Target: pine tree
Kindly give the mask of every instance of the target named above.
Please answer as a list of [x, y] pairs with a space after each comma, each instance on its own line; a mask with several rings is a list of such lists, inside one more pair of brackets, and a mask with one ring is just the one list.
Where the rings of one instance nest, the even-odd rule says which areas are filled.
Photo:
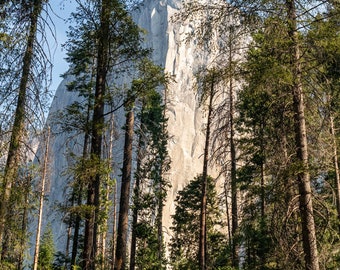
[[[42, 12], [46, 12], [46, 1], [37, 1], [30, 3], [15, 1], [3, 1], [0, 6], [3, 20], [1, 32], [3, 31], [1, 42], [2, 53], [1, 58], [1, 70], [3, 71], [1, 81], [1, 114], [2, 118], [1, 129], [1, 134], [4, 128], [10, 132], [10, 136], [3, 137], [6, 141], [6, 164], [2, 167], [3, 175], [1, 183], [0, 224], [1, 263], [7, 260], [22, 263], [23, 257], [22, 251], [17, 254], [16, 247], [18, 241], [23, 246], [26, 228], [21, 227], [28, 223], [23, 220], [20, 229], [13, 225], [18, 224], [9, 217], [16, 215], [27, 219], [27, 206], [16, 204], [12, 201], [20, 202], [29, 195], [17, 191], [27, 183], [24, 174], [27, 158], [24, 153], [26, 145], [29, 145], [34, 129], [41, 127], [46, 96], [45, 85], [48, 79], [49, 63], [43, 48], [39, 43], [44, 44], [46, 40], [45, 29], [41, 22]], [[45, 26], [48, 22], [48, 13], [46, 13]], [[27, 117], [28, 113], [35, 117]], [[30, 188], [24, 191], [30, 192]]]
[[[175, 213], [172, 217], [173, 219], [173, 227], [171, 227], [173, 234], [170, 244], [170, 258], [173, 269], [198, 269], [199, 265], [198, 256], [199, 242], [201, 198], [202, 176], [194, 178], [183, 190], [178, 192], [175, 202], [176, 204]], [[207, 251], [206, 269], [217, 269], [220, 267], [227, 266], [227, 256], [225, 248], [225, 236], [219, 231], [222, 225], [220, 221], [221, 213], [219, 210], [214, 181], [209, 175], [207, 178], [207, 221], [206, 225], [207, 231]]]
[[[242, 188], [247, 195], [244, 217], [241, 222], [242, 232], [247, 239], [245, 241], [249, 243], [254, 240], [247, 238], [253, 236], [255, 242], [257, 237], [266, 238], [268, 227], [267, 221], [273, 213], [267, 210], [271, 208], [271, 204], [278, 202], [275, 220], [280, 220], [285, 217], [287, 211], [296, 204], [293, 201], [295, 188], [292, 189], [292, 177], [289, 172], [292, 161], [290, 157], [294, 154], [294, 149], [288, 146], [287, 141], [293, 140], [292, 123], [289, 116], [292, 115], [291, 101], [288, 94], [288, 90], [284, 80], [288, 75], [286, 67], [287, 58], [279, 52], [288, 46], [284, 40], [280, 41], [276, 35], [284, 35], [284, 29], [281, 20], [273, 18], [264, 23], [264, 29], [259, 30], [254, 36], [254, 49], [249, 50], [246, 63], [244, 67], [246, 84], [240, 93], [238, 107], [239, 115], [238, 124], [239, 134], [244, 134], [240, 140], [241, 159], [244, 163], [238, 170], [238, 177]], [[270, 261], [270, 254], [264, 254], [270, 251], [265, 249], [257, 254], [256, 247], [254, 251], [250, 246], [247, 260], [250, 267]], [[295, 236], [290, 237], [284, 236], [288, 248], [296, 241]], [[280, 235], [278, 241], [278, 247], [285, 249]], [[269, 199], [267, 194], [268, 190], [272, 190], [273, 198]], [[279, 222], [278, 227], [287, 229], [287, 222], [284, 228]], [[283, 155], [276, 155], [279, 148]], [[286, 188], [287, 196], [281, 197]], [[248, 232], [252, 229], [257, 232], [253, 234]], [[281, 82], [276, 80], [277, 77], [283, 78]], [[290, 256], [294, 256], [295, 252], [290, 252]], [[276, 49], [275, 43], [281, 49]]]
[[[86, 163], [85, 167], [89, 169], [91, 173], [87, 175], [87, 180], [83, 187], [87, 194], [86, 205], [78, 208], [84, 210], [85, 216], [84, 243], [83, 255], [84, 269], [93, 269], [98, 265], [96, 261], [99, 257], [99, 250], [98, 241], [101, 227], [105, 226], [105, 211], [104, 202], [100, 191], [104, 184], [103, 180], [107, 173], [107, 165], [102, 152], [104, 134], [106, 130], [105, 115], [113, 112], [104, 113], [106, 105], [112, 102], [114, 83], [109, 85], [109, 79], [113, 78], [112, 74], [118, 74], [124, 70], [129, 70], [132, 62], [146, 53], [140, 46], [140, 31], [131, 18], [124, 3], [117, 1], [104, 1], [100, 2], [94, 1], [89, 1], [80, 4], [74, 18], [79, 27], [80, 31], [75, 28], [71, 28], [70, 35], [70, 42], [67, 46], [68, 50], [68, 60], [71, 64], [71, 68], [67, 75], [72, 74], [76, 78], [68, 86], [69, 90], [77, 91], [84, 101], [73, 104], [67, 108], [72, 114], [68, 121], [68, 125], [64, 125], [68, 131], [80, 131], [85, 132], [85, 139], [88, 134], [91, 139], [89, 150], [81, 164]], [[73, 258], [73, 264], [77, 248], [74, 245]], [[79, 115], [83, 121], [74, 121]], [[78, 205], [82, 200], [79, 196]]]
[[[202, 84], [199, 88], [201, 91], [201, 105], [206, 105], [208, 113], [207, 117], [207, 121], [205, 133], [205, 141], [203, 162], [202, 179], [202, 189], [201, 198], [200, 227], [199, 248], [198, 252], [199, 264], [199, 268], [202, 270], [206, 270], [207, 252], [207, 224], [206, 226], [207, 218], [207, 184], [209, 155], [211, 135], [211, 132], [213, 117], [212, 118], [213, 112], [214, 98], [216, 94], [215, 86], [216, 82], [216, 70], [209, 70], [203, 77], [201, 82], [198, 78], [198, 84]], [[203, 104], [207, 101], [208, 104]]]
[[39, 270], [51, 270], [53, 269], [53, 265], [55, 252], [53, 236], [52, 230], [50, 226], [52, 225], [48, 224], [45, 229], [45, 231], [43, 235], [39, 252], [39, 258], [37, 268]]
[[[126, 112], [125, 138], [124, 153], [124, 158], [122, 172], [122, 183], [120, 201], [117, 241], [116, 258], [115, 269], [124, 269], [126, 264], [128, 217], [129, 208], [131, 175], [132, 171], [131, 165], [132, 157], [132, 146], [134, 127], [134, 106], [137, 99], [142, 100], [143, 103], [147, 103], [151, 102], [151, 98], [155, 95], [154, 92], [157, 86], [164, 85], [167, 83], [167, 79], [161, 68], [156, 66], [146, 59], [139, 64], [139, 71], [136, 78], [132, 80], [131, 88], [128, 92], [124, 103]], [[151, 170], [151, 178], [159, 184], [161, 180], [157, 175], [162, 174], [162, 162], [164, 162], [164, 157], [163, 160], [158, 160], [150, 168], [153, 172]], [[156, 119], [144, 119], [143, 122], [149, 121], [153, 121]], [[164, 152], [164, 148], [162, 154], [161, 150], [158, 154], [163, 156]], [[162, 142], [152, 141], [156, 144]], [[158, 170], [153, 168], [161, 166]], [[164, 201], [162, 197], [160, 201]], [[132, 259], [132, 265], [134, 264]]]
[[[138, 163], [135, 174], [134, 202], [133, 213], [132, 234], [130, 258], [130, 269], [134, 269], [135, 265], [145, 267], [161, 269], [165, 268], [165, 255], [164, 251], [162, 218], [163, 206], [169, 184], [165, 178], [165, 173], [169, 169], [170, 163], [167, 150], [167, 143], [168, 137], [166, 127], [167, 120], [165, 117], [165, 105], [162, 100], [162, 96], [153, 87], [141, 100], [141, 110], [139, 114], [140, 126], [137, 133], [139, 138], [138, 151]], [[160, 79], [164, 80], [163, 76], [165, 76], [160, 68], [156, 67], [154, 69], [155, 73]], [[135, 255], [137, 250], [137, 257]]]

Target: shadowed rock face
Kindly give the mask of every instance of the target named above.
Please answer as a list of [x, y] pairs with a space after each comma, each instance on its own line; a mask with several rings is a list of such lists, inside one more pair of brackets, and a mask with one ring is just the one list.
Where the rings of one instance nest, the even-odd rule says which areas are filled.
[[[163, 221], [166, 243], [170, 237], [171, 216], [174, 212], [174, 200], [178, 191], [184, 187], [186, 183], [202, 171], [204, 139], [204, 131], [205, 115], [198, 106], [198, 102], [193, 87], [193, 74], [202, 66], [208, 66], [210, 61], [214, 57], [194, 46], [197, 42], [193, 39], [185, 42], [186, 35], [193, 32], [198, 22], [192, 21], [184, 23], [173, 21], [172, 16], [180, 9], [181, 1], [177, 0], [166, 0], [162, 1], [146, 0], [139, 10], [134, 13], [134, 19], [147, 33], [145, 39], [145, 46], [153, 48], [153, 58], [156, 63], [161, 65], [176, 79], [171, 84], [166, 94], [167, 98], [168, 131], [171, 138], [168, 145], [171, 162], [171, 169], [166, 175], [172, 186], [168, 193], [168, 198], [163, 211], [164, 216]], [[57, 250], [65, 253], [67, 234], [66, 236], [67, 226], [64, 222], [65, 218], [64, 214], [56, 210], [59, 205], [65, 205], [66, 194], [69, 193], [68, 178], [63, 174], [72, 161], [69, 155], [70, 151], [81, 153], [83, 135], [73, 136], [73, 134], [59, 134], [51, 138], [50, 177], [50, 182], [48, 186], [48, 200], [45, 204], [44, 211], [44, 224], [51, 223]], [[67, 78], [58, 88], [52, 103], [50, 114], [51, 116], [57, 111], [77, 100], [77, 95], [66, 90]], [[114, 141], [113, 152], [113, 165], [119, 183], [119, 177], [122, 160], [123, 137], [122, 130], [117, 129], [118, 138]], [[115, 116], [115, 127], [122, 127], [124, 122], [124, 112], [120, 111]], [[58, 127], [54, 126], [52, 130], [56, 131]], [[204, 18], [197, 18], [200, 22]], [[208, 174], [215, 174], [210, 170]]]

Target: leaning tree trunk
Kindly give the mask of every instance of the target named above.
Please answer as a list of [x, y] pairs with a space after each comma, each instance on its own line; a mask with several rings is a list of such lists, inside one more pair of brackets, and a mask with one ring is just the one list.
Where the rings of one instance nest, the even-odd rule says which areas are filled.
[[44, 159], [43, 169], [42, 176], [41, 185], [40, 198], [39, 207], [38, 224], [36, 234], [35, 250], [34, 257], [33, 266], [33, 270], [37, 270], [38, 268], [38, 264], [40, 245], [40, 241], [41, 231], [43, 212], [43, 205], [45, 197], [45, 187], [47, 171], [48, 160], [49, 150], [50, 130], [50, 127], [48, 127], [47, 134], [46, 144], [45, 148]]
[[312, 194], [308, 162], [307, 132], [306, 128], [304, 111], [303, 90], [301, 80], [301, 69], [300, 50], [298, 42], [298, 37], [296, 17], [295, 2], [294, 0], [286, 0], [289, 29], [289, 35], [291, 43], [291, 58], [293, 81], [292, 89], [294, 117], [295, 133], [295, 141], [297, 152], [297, 160], [301, 167], [300, 171], [297, 176], [298, 187], [299, 191], [299, 203], [301, 219], [302, 233], [302, 238], [305, 262], [305, 268], [309, 270], [319, 270], [319, 264], [314, 217], [313, 215]]
[[[102, 145], [104, 125], [104, 114], [106, 82], [109, 55], [110, 21], [110, 15], [112, 7], [112, 1], [108, 0], [103, 0], [100, 15], [100, 27], [98, 31], [97, 69], [95, 91], [94, 104], [94, 108], [92, 120], [92, 124], [91, 157], [93, 163], [100, 163], [102, 158]], [[95, 261], [97, 253], [97, 240], [99, 216], [100, 192], [100, 184], [101, 172], [97, 171], [95, 175], [88, 185], [87, 200], [87, 205], [91, 208], [89, 212], [86, 216], [85, 227], [85, 234], [83, 256], [84, 263], [82, 268], [85, 270], [93, 270], [96, 268]]]
[[32, 62], [34, 51], [34, 44], [36, 40], [36, 36], [38, 21], [43, 5], [42, 0], [35, 0], [33, 3], [33, 10], [30, 15], [30, 26], [27, 41], [27, 45], [23, 60], [23, 65], [19, 88], [19, 91], [11, 137], [7, 158], [2, 186], [2, 192], [0, 200], [0, 250], [2, 245], [7, 217], [8, 205], [11, 194], [12, 185], [18, 175], [18, 171], [20, 163], [20, 156], [21, 144], [24, 137], [24, 133], [27, 98], [27, 88], [29, 81], [32, 66]]
[[143, 129], [143, 119], [142, 117], [140, 127], [141, 125], [141, 131], [139, 135], [139, 139], [137, 153], [137, 165], [136, 172], [137, 172], [135, 181], [134, 194], [134, 206], [132, 216], [132, 225], [131, 223], [132, 228], [131, 239], [130, 260], [130, 264], [129, 268], [130, 270], [134, 270], [136, 265], [136, 259], [137, 241], [137, 237], [136, 228], [138, 220], [138, 213], [140, 209], [140, 203], [139, 205], [140, 195], [140, 186], [142, 175], [142, 171], [141, 167], [142, 157], [143, 138], [144, 134]]
[[199, 247], [198, 255], [199, 259], [199, 270], [206, 270], [207, 256], [207, 247], [206, 238], [207, 240], [206, 233], [207, 235], [206, 229], [207, 193], [207, 183], [208, 171], [209, 149], [209, 144], [210, 138], [212, 117], [214, 89], [214, 76], [215, 75], [211, 74], [210, 82], [211, 83], [209, 91], [209, 98], [208, 113], [207, 122], [205, 143], [204, 152], [203, 169], [202, 178], [201, 205], [200, 224]]
[[229, 84], [229, 120], [230, 136], [229, 140], [230, 148], [231, 173], [231, 195], [232, 199], [231, 203], [232, 217], [232, 264], [234, 268], [238, 267], [238, 245], [236, 240], [236, 236], [238, 227], [238, 193], [237, 186], [236, 163], [236, 150], [235, 141], [234, 118], [234, 93], [233, 77], [231, 73], [232, 71], [232, 47], [231, 38], [229, 38], [229, 69], [230, 73]]
[[120, 202], [118, 223], [117, 236], [116, 252], [115, 261], [115, 270], [121, 270], [125, 269], [126, 263], [127, 246], [128, 226], [128, 217], [129, 207], [130, 191], [132, 159], [133, 130], [134, 122], [134, 117], [133, 106], [134, 102], [128, 94], [126, 107], [127, 109], [126, 121], [125, 130], [125, 136], [124, 153], [122, 174]]

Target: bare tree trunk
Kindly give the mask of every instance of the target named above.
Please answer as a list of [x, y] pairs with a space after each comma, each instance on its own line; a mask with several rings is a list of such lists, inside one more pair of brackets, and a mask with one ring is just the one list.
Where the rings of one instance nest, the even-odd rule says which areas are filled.
[[[335, 174], [335, 180], [336, 180], [335, 184], [336, 188], [336, 203], [338, 219], [340, 222], [340, 176], [338, 159], [337, 148], [336, 136], [335, 132], [334, 123], [334, 119], [332, 115], [330, 117], [330, 129], [332, 138], [333, 150], [333, 158]], [[338, 229], [339, 231], [340, 233], [340, 224]]]
[[[158, 259], [160, 263], [162, 261], [163, 251], [163, 225], [162, 221], [163, 213], [163, 200], [162, 198], [158, 198], [158, 210], [156, 218], [157, 224], [157, 231], [158, 249]], [[159, 184], [159, 188], [161, 191], [163, 187], [161, 181]]]
[[48, 127], [46, 141], [45, 151], [44, 156], [44, 160], [42, 176], [41, 185], [40, 196], [39, 209], [38, 222], [36, 234], [35, 252], [34, 255], [33, 270], [37, 270], [38, 266], [39, 253], [40, 245], [40, 241], [41, 229], [43, 213], [43, 205], [45, 194], [45, 186], [47, 170], [48, 159], [49, 151], [50, 130], [50, 127]]
[[111, 270], [114, 270], [115, 259], [115, 255], [116, 237], [116, 228], [117, 210], [117, 185], [116, 182], [113, 188], [113, 204], [112, 208], [113, 208], [112, 227], [111, 250], [111, 257], [112, 255], [111, 262]]
[[[136, 247], [137, 242], [136, 227], [138, 219], [139, 204], [140, 190], [141, 174], [140, 176], [141, 171], [140, 166], [141, 168], [141, 161], [142, 143], [141, 143], [143, 139], [139, 136], [139, 140], [137, 152], [137, 174], [135, 182], [134, 193], [134, 205], [132, 217], [132, 230], [131, 239], [130, 260], [130, 270], [134, 270], [135, 268], [135, 261], [136, 251], [137, 245]], [[141, 119], [141, 128], [143, 128], [143, 119]], [[144, 134], [140, 134], [141, 137]]]
[[301, 167], [297, 177], [299, 193], [299, 200], [301, 220], [302, 230], [302, 237], [305, 261], [305, 268], [309, 270], [319, 270], [319, 262], [316, 238], [315, 226], [313, 213], [312, 194], [308, 162], [308, 150], [306, 128], [304, 110], [303, 92], [301, 80], [301, 73], [300, 50], [298, 43], [298, 36], [296, 22], [295, 0], [287, 0], [286, 4], [288, 17], [289, 31], [288, 33], [292, 43], [291, 51], [293, 83], [292, 88], [294, 115], [295, 135], [297, 154], [297, 159]]
[[[101, 256], [102, 258], [101, 269], [104, 270], [109, 266], [108, 258], [106, 257], [107, 253], [107, 245], [109, 223], [109, 219], [107, 218], [106, 217], [105, 224], [106, 222], [106, 227], [103, 233], [102, 240], [102, 245]], [[114, 124], [115, 120], [114, 119], [114, 114], [111, 114], [110, 118], [109, 135], [109, 141], [107, 147], [107, 160], [112, 160], [112, 156], [113, 144], [115, 129]], [[110, 182], [109, 182], [105, 192], [106, 192], [106, 198], [107, 202], [109, 202], [111, 193], [115, 193], [115, 187], [111, 188], [111, 166], [113, 166], [109, 163], [107, 178]], [[105, 211], [107, 212], [107, 216], [111, 215], [110, 214], [110, 208], [109, 206], [105, 206]]]
[[[20, 165], [20, 151], [21, 145], [24, 135], [25, 120], [26, 114], [27, 92], [27, 88], [29, 81], [32, 63], [34, 46], [36, 36], [38, 20], [42, 9], [42, 0], [34, 0], [33, 5], [34, 5], [32, 13], [30, 15], [30, 27], [27, 40], [27, 45], [23, 60], [23, 65], [19, 88], [19, 92], [18, 96], [11, 137], [7, 158], [2, 186], [2, 191], [0, 201], [0, 244], [1, 250], [3, 241], [6, 221], [7, 217], [8, 205], [11, 194], [12, 185], [18, 174], [18, 169]], [[0, 258], [1, 261], [4, 258]]]
[[[166, 164], [166, 157], [163, 156], [162, 162], [160, 168], [160, 178], [158, 194], [159, 194], [158, 201], [158, 210], [156, 220], [157, 224], [158, 246], [158, 259], [160, 263], [162, 262], [162, 258], [164, 254], [163, 239], [163, 211], [164, 203], [163, 190], [165, 187], [163, 186], [164, 176]], [[162, 113], [163, 119], [163, 120], [166, 119], [166, 114], [167, 94], [167, 90], [165, 87], [164, 96], [164, 108]], [[167, 127], [166, 122], [163, 122], [162, 127], [162, 135], [167, 134]]]
[[127, 101], [127, 110], [125, 130], [124, 156], [122, 173], [121, 190], [120, 200], [119, 215], [117, 237], [116, 255], [115, 262], [114, 270], [121, 270], [125, 269], [126, 263], [127, 244], [128, 228], [128, 217], [129, 207], [130, 191], [132, 159], [133, 130], [134, 124], [134, 119], [133, 104], [134, 102], [129, 95]]
[[[72, 222], [70, 221], [68, 225], [67, 232], [67, 236], [65, 250], [65, 258], [69, 258], [70, 245], [72, 234]], [[66, 259], [64, 265], [65, 269], [67, 267], [67, 263], [68, 263]], [[73, 201], [73, 199], [71, 200]], [[72, 203], [73, 206], [73, 202]]]
[[29, 209], [28, 211], [29, 203], [29, 194], [28, 190], [30, 190], [32, 179], [32, 177], [30, 173], [26, 176], [26, 182], [24, 186], [26, 190], [24, 197], [25, 206], [24, 208], [22, 220], [22, 227], [21, 225], [22, 230], [22, 234], [20, 244], [20, 255], [18, 259], [17, 269], [23, 269], [24, 262], [25, 256], [25, 252], [27, 249], [26, 241], [26, 237], [25, 236], [27, 231], [28, 217]]
[[227, 185], [227, 181], [225, 181], [224, 186], [224, 192], [226, 207], [227, 222], [228, 232], [228, 242], [230, 247], [232, 247], [232, 241], [231, 230], [231, 226], [230, 219], [231, 221], [230, 215], [229, 204], [228, 200], [229, 194]]
[[209, 79], [211, 84], [209, 90], [209, 98], [208, 113], [207, 122], [205, 143], [204, 152], [203, 166], [202, 181], [201, 202], [200, 225], [199, 248], [199, 255], [198, 253], [199, 261], [199, 270], [205, 270], [207, 266], [206, 267], [207, 259], [207, 254], [206, 231], [206, 218], [207, 212], [206, 214], [207, 204], [207, 182], [208, 172], [209, 150], [209, 143], [210, 139], [212, 116], [213, 105], [214, 87], [214, 75], [212, 74], [207, 75], [212, 77]]
[[[236, 149], [235, 145], [234, 116], [234, 102], [233, 83], [232, 76], [230, 76], [229, 80], [229, 100], [230, 104], [229, 113], [230, 137], [229, 139], [230, 147], [231, 174], [231, 186], [232, 208], [232, 263], [233, 267], [238, 267], [238, 245], [236, 240], [236, 236], [238, 227], [238, 192], [237, 187], [236, 164]], [[232, 58], [232, 54], [230, 46], [229, 60], [230, 68], [231, 72]]]

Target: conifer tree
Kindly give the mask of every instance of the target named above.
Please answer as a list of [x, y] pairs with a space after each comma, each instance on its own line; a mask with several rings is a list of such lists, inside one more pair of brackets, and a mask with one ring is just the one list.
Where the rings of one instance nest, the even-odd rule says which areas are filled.
[[[1, 42], [1, 70], [3, 71], [1, 81], [1, 113], [2, 117], [1, 134], [4, 128], [11, 133], [6, 139], [6, 164], [2, 167], [3, 177], [1, 182], [0, 225], [1, 265], [5, 260], [22, 261], [23, 254], [15, 255], [16, 241], [21, 242], [20, 247], [25, 242], [24, 238], [26, 228], [16, 228], [11, 216], [18, 215], [27, 218], [27, 207], [13, 203], [13, 200], [22, 201], [22, 196], [28, 198], [27, 194], [17, 191], [26, 181], [22, 173], [26, 161], [24, 153], [25, 145], [29, 144], [34, 128], [41, 126], [42, 115], [45, 105], [46, 91], [44, 91], [48, 77], [49, 62], [41, 44], [46, 44], [45, 26], [49, 18], [47, 12], [42, 25], [42, 11], [46, 12], [47, 1], [37, 1], [29, 3], [22, 1], [3, 1], [0, 6], [3, 20], [1, 26], [2, 37]], [[28, 113], [35, 117], [27, 117]], [[23, 219], [22, 224], [28, 224]], [[30, 189], [26, 189], [28, 193]]]
[[[75, 128], [77, 129], [76, 114], [84, 118], [82, 129], [88, 136], [83, 137], [91, 139], [89, 153], [83, 161], [87, 163], [86, 168], [90, 169], [91, 173], [87, 175], [86, 189], [87, 195], [86, 206], [80, 208], [85, 210], [85, 219], [83, 261], [83, 269], [92, 269], [96, 268], [99, 251], [98, 243], [99, 235], [99, 229], [103, 224], [102, 200], [100, 190], [103, 185], [103, 179], [107, 174], [106, 169], [107, 165], [103, 157], [103, 137], [106, 129], [105, 116], [105, 108], [106, 104], [112, 103], [115, 82], [108, 82], [120, 75], [113, 75], [129, 69], [134, 60], [144, 55], [147, 51], [140, 47], [140, 31], [131, 18], [124, 3], [120, 1], [88, 1], [79, 3], [78, 11], [73, 15], [81, 31], [78, 32], [76, 28], [71, 28], [70, 37], [71, 43], [67, 45], [68, 51], [68, 60], [71, 64], [70, 73], [76, 77], [68, 86], [71, 91], [79, 91], [79, 95], [83, 97], [85, 102], [78, 102], [68, 107], [73, 113], [69, 121], [72, 125], [68, 126], [70, 131]], [[73, 262], [76, 252], [76, 247], [73, 253]], [[82, 83], [76, 82], [78, 77]]]
[[[199, 247], [200, 227], [201, 197], [202, 175], [193, 179], [183, 190], [179, 191], [175, 201], [176, 205], [175, 212], [173, 216], [173, 227], [171, 227], [173, 234], [170, 244], [170, 258], [173, 269], [199, 269], [198, 252]], [[228, 266], [226, 250], [225, 249], [225, 235], [218, 231], [223, 224], [221, 224], [221, 213], [219, 210], [217, 197], [214, 180], [209, 175], [207, 178], [207, 221], [206, 225], [207, 231], [207, 251], [206, 269], [216, 269]]]
[[39, 252], [39, 258], [38, 262], [37, 269], [46, 270], [52, 270], [53, 268], [54, 257], [55, 249], [54, 245], [53, 234], [51, 229], [50, 224], [48, 224], [45, 229], [45, 231], [43, 235]]
[[314, 68], [310, 70], [309, 74], [314, 83], [317, 87], [316, 93], [324, 102], [319, 105], [322, 112], [326, 115], [322, 115], [327, 123], [323, 135], [326, 138], [321, 143], [328, 145], [328, 150], [331, 154], [329, 158], [332, 159], [331, 163], [330, 174], [334, 174], [334, 182], [330, 184], [336, 191], [336, 204], [338, 220], [340, 216], [340, 194], [339, 190], [340, 180], [338, 154], [338, 123], [339, 105], [338, 101], [339, 89], [339, 74], [338, 67], [340, 59], [339, 50], [339, 37], [338, 33], [339, 27], [339, 7], [335, 4], [330, 4], [325, 18], [321, 19], [321, 15], [318, 15], [307, 35], [309, 59], [313, 62]]
[[[198, 249], [199, 267], [201, 270], [205, 270], [207, 261], [207, 228], [206, 224], [207, 220], [207, 185], [208, 169], [209, 155], [211, 135], [212, 123], [213, 120], [214, 98], [216, 94], [215, 86], [216, 82], [216, 70], [210, 70], [201, 77], [201, 82], [198, 78], [198, 89], [202, 92], [200, 97], [202, 106], [206, 105], [208, 113], [207, 117], [207, 121], [205, 133], [205, 141], [203, 162], [202, 179], [202, 186], [201, 203], [200, 226], [199, 251]], [[204, 103], [207, 101], [207, 105]]]
[[[271, 185], [276, 185], [271, 194], [277, 194], [274, 200], [281, 201], [278, 205], [276, 220], [284, 218], [285, 214], [293, 204], [294, 192], [284, 197], [280, 196], [284, 189], [292, 190], [292, 179], [288, 172], [292, 163], [293, 148], [288, 147], [287, 141], [291, 141], [293, 137], [292, 122], [288, 116], [292, 114], [291, 102], [286, 84], [275, 79], [279, 77], [287, 79], [288, 75], [285, 65], [287, 58], [278, 51], [287, 47], [284, 40], [278, 44], [279, 49], [271, 49], [277, 41], [276, 35], [284, 35], [283, 23], [277, 19], [272, 18], [266, 21], [263, 30], [259, 30], [254, 36], [254, 49], [250, 49], [247, 56], [247, 62], [244, 66], [246, 84], [240, 93], [238, 107], [240, 115], [238, 121], [239, 134], [244, 134], [240, 141], [241, 157], [244, 163], [238, 170], [238, 177], [242, 188], [248, 195], [245, 204], [244, 218], [242, 222], [244, 236], [265, 237], [271, 213], [264, 206], [274, 202], [267, 198], [267, 190], [271, 189]], [[263, 250], [254, 256], [248, 256], [247, 262], [251, 265], [256, 262], [264, 264], [266, 260], [270, 260], [270, 255]], [[284, 237], [288, 244], [287, 248], [293, 244], [286, 240], [296, 241], [285, 235]], [[248, 232], [253, 228], [260, 231], [253, 234]], [[277, 155], [278, 148], [283, 152], [282, 156]], [[291, 252], [289, 257], [300, 253]], [[271, 174], [275, 179], [269, 181]], [[281, 238], [279, 246], [283, 247]], [[249, 250], [249, 254], [253, 254], [253, 250]], [[253, 242], [247, 238], [246, 242]]]
[[[229, 192], [228, 188], [230, 185], [231, 207], [231, 216], [228, 228], [231, 232], [230, 237], [230, 245], [232, 246], [231, 255], [234, 267], [238, 267], [238, 250], [237, 235], [239, 219], [239, 191], [237, 185], [237, 137], [234, 121], [236, 115], [235, 108], [240, 82], [239, 66], [242, 61], [242, 54], [247, 44], [247, 27], [241, 23], [242, 12], [238, 9], [224, 2], [207, 2], [187, 1], [177, 16], [180, 20], [187, 20], [194, 19], [198, 16], [205, 19], [198, 23], [189, 38], [195, 39], [198, 45], [196, 49], [203, 51], [202, 54], [208, 53], [213, 59], [208, 63], [206, 63], [207, 69], [215, 69], [214, 73], [216, 78], [218, 87], [215, 91], [216, 100], [212, 114], [211, 143], [211, 161], [216, 163], [220, 170], [220, 174], [225, 177], [225, 188], [226, 186], [225, 198], [226, 204], [229, 204]], [[227, 214], [229, 220], [229, 210]]]
[[[136, 100], [143, 100], [142, 102], [149, 103], [148, 98], [152, 97], [157, 86], [167, 84], [167, 79], [162, 69], [154, 65], [149, 61], [145, 59], [139, 65], [139, 70], [136, 78], [131, 82], [131, 88], [128, 92], [124, 103], [126, 112], [125, 137], [123, 166], [122, 171], [122, 183], [120, 201], [118, 226], [117, 237], [117, 241], [115, 269], [124, 269], [127, 261], [126, 255], [127, 249], [128, 217], [130, 202], [130, 188], [132, 169], [131, 165], [132, 157], [132, 146], [134, 127], [134, 107]], [[162, 166], [164, 165], [156, 163], [149, 169], [154, 170], [154, 174], [151, 176], [155, 182], [160, 181], [159, 177], [156, 178], [157, 174], [162, 174]], [[160, 167], [159, 172], [152, 167]], [[154, 119], [145, 119], [142, 121], [151, 121]], [[161, 155], [165, 153], [160, 152], [156, 153]], [[164, 160], [157, 160], [160, 162], [164, 162]], [[162, 143], [157, 141], [153, 143]]]
[[150, 89], [140, 98], [141, 105], [141, 109], [138, 115], [140, 123], [137, 132], [139, 142], [137, 152], [137, 166], [135, 174], [135, 183], [133, 199], [134, 199], [130, 259], [130, 270], [134, 269], [135, 265], [145, 267], [157, 267], [162, 270], [165, 266], [164, 260], [163, 237], [162, 215], [163, 206], [169, 184], [165, 178], [165, 173], [169, 169], [170, 163], [167, 150], [167, 120], [165, 116], [165, 105], [162, 96], [156, 91], [158, 77], [159, 84], [167, 84], [167, 77], [160, 67], [155, 66], [151, 64], [144, 65], [142, 73], [148, 74], [149, 80], [154, 77], [154, 83], [149, 82]]

